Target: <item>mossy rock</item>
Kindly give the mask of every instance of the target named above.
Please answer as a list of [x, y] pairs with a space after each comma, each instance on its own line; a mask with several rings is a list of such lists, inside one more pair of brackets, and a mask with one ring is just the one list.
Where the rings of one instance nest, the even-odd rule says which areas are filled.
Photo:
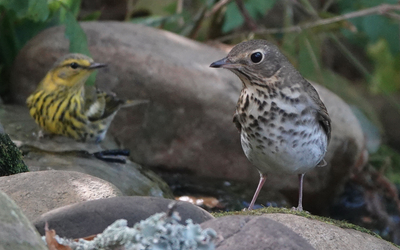
[[5, 176], [29, 171], [27, 167], [23, 161], [21, 152], [15, 144], [13, 143], [8, 135], [4, 133], [4, 130], [0, 123], [0, 176]]

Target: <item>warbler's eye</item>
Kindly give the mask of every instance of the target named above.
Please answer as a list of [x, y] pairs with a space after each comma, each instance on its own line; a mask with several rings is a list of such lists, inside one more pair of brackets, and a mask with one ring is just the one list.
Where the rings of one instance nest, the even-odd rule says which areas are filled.
[[77, 69], [79, 66], [80, 65], [75, 62], [74, 62], [70, 64], [70, 67], [73, 69]]
[[263, 57], [263, 54], [260, 52], [256, 52], [250, 55], [252, 56], [250, 57], [252, 62], [254, 63], [258, 63], [262, 61]]

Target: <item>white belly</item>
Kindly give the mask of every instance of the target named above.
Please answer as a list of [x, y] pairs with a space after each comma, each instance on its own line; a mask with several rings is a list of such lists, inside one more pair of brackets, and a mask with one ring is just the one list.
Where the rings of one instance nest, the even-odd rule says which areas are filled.
[[[241, 144], [245, 154], [252, 164], [263, 174], [272, 173], [300, 174], [304, 173], [313, 168], [322, 160], [325, 155], [327, 146], [327, 137], [325, 132], [316, 119], [316, 111], [309, 111], [301, 115], [301, 111], [308, 107], [304, 104], [276, 104], [278, 100], [268, 100], [266, 107], [261, 113], [258, 109], [259, 105], [250, 102], [245, 123], [242, 118]], [[275, 110], [283, 110], [286, 112], [278, 112]]]
[[[286, 137], [286, 139], [277, 139], [272, 137], [265, 140], [261, 139], [262, 142], [258, 139], [251, 137], [245, 133], [241, 133], [241, 143], [245, 154], [252, 164], [262, 173], [278, 173], [297, 174], [304, 173], [315, 167], [323, 158], [325, 154], [327, 145], [327, 138], [323, 133], [323, 131], [318, 131], [314, 134], [313, 134], [304, 141], [299, 136]], [[308, 131], [308, 134], [312, 133], [314, 131]], [[270, 130], [273, 133], [278, 131]]]

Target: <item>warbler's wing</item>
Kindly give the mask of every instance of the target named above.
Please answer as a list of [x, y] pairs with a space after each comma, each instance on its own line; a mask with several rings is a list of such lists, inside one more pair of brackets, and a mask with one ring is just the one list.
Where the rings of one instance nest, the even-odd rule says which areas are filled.
[[85, 113], [88, 118], [91, 122], [104, 119], [112, 115], [119, 110], [119, 108], [129, 107], [144, 103], [148, 103], [148, 100], [124, 100], [118, 99], [115, 95], [109, 94], [101, 90], [93, 88], [85, 87], [85, 92], [86, 90], [85, 97], [86, 101], [85, 102]]
[[104, 98], [105, 102], [105, 107], [103, 115], [99, 118], [102, 119], [103, 119], [112, 115], [119, 110], [119, 108], [126, 102], [124, 101], [119, 99], [114, 96], [109, 94], [105, 94]]
[[119, 108], [131, 107], [132, 106], [138, 105], [144, 103], [148, 103], [148, 100], [122, 100], [112, 95], [108, 94], [105, 96], [106, 104], [105, 109], [101, 119], [103, 119], [113, 114], [119, 110]]
[[85, 103], [84, 110], [85, 114], [88, 118], [91, 121], [99, 119], [103, 116], [106, 106], [106, 93], [100, 90], [99, 90], [92, 86], [85, 86]]

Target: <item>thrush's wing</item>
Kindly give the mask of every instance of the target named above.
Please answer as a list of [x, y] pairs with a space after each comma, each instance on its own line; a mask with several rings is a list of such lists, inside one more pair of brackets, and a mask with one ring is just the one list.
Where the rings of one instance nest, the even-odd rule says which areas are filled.
[[329, 143], [331, 136], [331, 120], [329, 116], [328, 112], [324, 104], [320, 98], [318, 93], [312, 85], [306, 79], [305, 81], [307, 82], [308, 86], [306, 87], [306, 91], [307, 91], [309, 95], [316, 104], [318, 108], [317, 111], [317, 117], [319, 122], [323, 128], [326, 134], [328, 139], [328, 143]]
[[239, 121], [239, 114], [235, 113], [233, 117], [233, 122], [238, 130], [240, 133], [241, 131], [241, 129], [242, 127]]

